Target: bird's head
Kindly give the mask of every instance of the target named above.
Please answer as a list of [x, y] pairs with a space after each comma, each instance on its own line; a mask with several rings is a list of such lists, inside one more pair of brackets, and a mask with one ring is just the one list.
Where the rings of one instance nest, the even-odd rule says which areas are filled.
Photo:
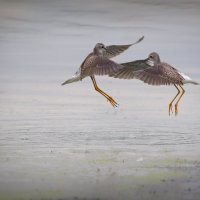
[[94, 48], [94, 53], [98, 55], [103, 55], [105, 53], [106, 49], [105, 45], [101, 43], [97, 43]]
[[148, 63], [153, 66], [154, 65], [160, 63], [160, 58], [158, 54], [159, 53], [153, 52], [149, 54], [148, 59]]

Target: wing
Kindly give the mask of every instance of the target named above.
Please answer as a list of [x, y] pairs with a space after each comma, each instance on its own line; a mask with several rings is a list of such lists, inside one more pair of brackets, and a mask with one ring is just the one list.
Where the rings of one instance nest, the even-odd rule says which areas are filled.
[[120, 54], [126, 50], [131, 46], [136, 44], [140, 42], [144, 39], [144, 36], [142, 37], [134, 43], [133, 44], [123, 45], [116, 45], [106, 46], [106, 51], [104, 53], [104, 57], [109, 58], [109, 59], [114, 57]]
[[117, 71], [122, 68], [123, 68], [123, 66], [114, 62], [114, 61], [109, 60], [109, 59], [102, 56], [91, 56], [85, 61], [83, 66], [82, 69], [81, 73], [83, 76], [100, 75], [108, 75], [113, 73]]
[[110, 76], [115, 78], [124, 79], [132, 79], [137, 77], [135, 75], [139, 73], [141, 71], [150, 67], [152, 67], [148, 64], [147, 63], [147, 59], [145, 60], [138, 60], [130, 62], [125, 63], [121, 63], [122, 67], [123, 65], [124, 67], [116, 72], [109, 75]]
[[126, 79], [138, 79], [148, 84], [153, 85], [167, 85], [171, 84], [171, 81], [168, 79], [167, 78], [162, 66], [152, 66], [148, 60], [149, 59], [144, 59], [146, 60], [137, 60], [132, 62], [124, 63], [120, 64], [124, 66], [124, 67], [116, 72], [108, 76], [111, 76], [115, 78]]
[[104, 56], [108, 58], [112, 58], [120, 54], [126, 50], [131, 46], [133, 45], [131, 44], [127, 45], [115, 45], [107, 46], [106, 48], [106, 52], [105, 50]]
[[135, 73], [135, 78], [136, 78], [150, 85], [170, 85], [172, 83], [166, 76], [163, 70], [162, 66], [152, 66], [146, 69], [142, 70], [141, 70]]

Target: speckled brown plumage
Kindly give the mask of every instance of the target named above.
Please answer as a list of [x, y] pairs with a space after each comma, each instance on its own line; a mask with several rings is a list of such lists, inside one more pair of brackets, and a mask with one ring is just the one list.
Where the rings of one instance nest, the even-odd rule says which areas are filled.
[[63, 85], [84, 79], [85, 77], [90, 76], [96, 91], [100, 93], [115, 107], [118, 105], [116, 101], [110, 96], [104, 92], [98, 87], [94, 76], [97, 75], [108, 75], [116, 72], [120, 69], [124, 67], [123, 66], [109, 59], [118, 55], [126, 50], [131, 46], [142, 41], [144, 37], [143, 37], [139, 39], [139, 40], [132, 44], [124, 45], [117, 45], [105, 46], [105, 45], [101, 43], [97, 43], [94, 48], [92, 53], [89, 54], [85, 59], [81, 65], [78, 71], [71, 78], [67, 80], [63, 83], [61, 84]]
[[118, 70], [117, 72], [110, 74], [111, 77], [123, 79], [138, 79], [148, 84], [153, 85], [168, 85], [173, 84], [176, 88], [178, 92], [169, 105], [169, 115], [172, 111], [173, 114], [172, 105], [172, 104], [176, 98], [177, 98], [180, 93], [180, 95], [175, 105], [175, 113], [177, 116], [178, 110], [178, 104], [180, 100], [185, 92], [185, 91], [182, 86], [183, 84], [187, 83], [198, 84], [190, 79], [189, 77], [182, 73], [178, 71], [178, 70], [167, 63], [161, 61], [159, 56], [158, 53], [152, 52], [147, 59], [141, 60], [137, 60], [132, 62], [124, 63], [120, 64], [124, 66], [123, 68]]
[[107, 75], [111, 73], [113, 73], [122, 68], [123, 66], [114, 62], [115, 61], [110, 60], [107, 58], [101, 55], [96, 54], [92, 53], [84, 60], [84, 61], [82, 65], [81, 66], [81, 75], [82, 79], [85, 77], [93, 75]]
[[148, 84], [153, 85], [162, 85], [179, 84], [183, 84], [182, 82], [184, 79], [179, 73], [177, 69], [166, 63], [162, 62], [160, 62], [160, 59], [158, 54], [154, 52], [150, 54], [149, 58], [148, 58], [144, 60], [139, 60], [127, 63], [124, 63], [120, 64], [124, 66], [125, 67], [110, 75], [111, 76], [115, 78], [126, 79], [132, 79], [134, 78], [139, 79]]

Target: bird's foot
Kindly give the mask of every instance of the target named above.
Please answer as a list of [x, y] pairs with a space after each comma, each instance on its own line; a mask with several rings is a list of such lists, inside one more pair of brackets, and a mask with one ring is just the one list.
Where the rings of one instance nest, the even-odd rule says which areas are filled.
[[108, 100], [114, 108], [119, 106], [119, 104], [111, 97], [109, 97]]

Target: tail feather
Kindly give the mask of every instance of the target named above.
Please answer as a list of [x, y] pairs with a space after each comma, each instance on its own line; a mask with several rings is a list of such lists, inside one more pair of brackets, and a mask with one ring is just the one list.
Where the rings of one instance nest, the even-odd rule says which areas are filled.
[[63, 85], [68, 84], [74, 82], [80, 81], [81, 79], [80, 73], [79, 75], [77, 75], [76, 74], [70, 78], [63, 83], [61, 84]]
[[192, 83], [190, 84], [198, 85], [199, 83], [195, 81], [194, 81], [188, 76], [181, 72], [177, 72], [185, 79], [181, 82], [183, 82], [183, 84]]
[[184, 84], [190, 83], [195, 85], [199, 85], [199, 83], [192, 80], [184, 80], [183, 83]]

